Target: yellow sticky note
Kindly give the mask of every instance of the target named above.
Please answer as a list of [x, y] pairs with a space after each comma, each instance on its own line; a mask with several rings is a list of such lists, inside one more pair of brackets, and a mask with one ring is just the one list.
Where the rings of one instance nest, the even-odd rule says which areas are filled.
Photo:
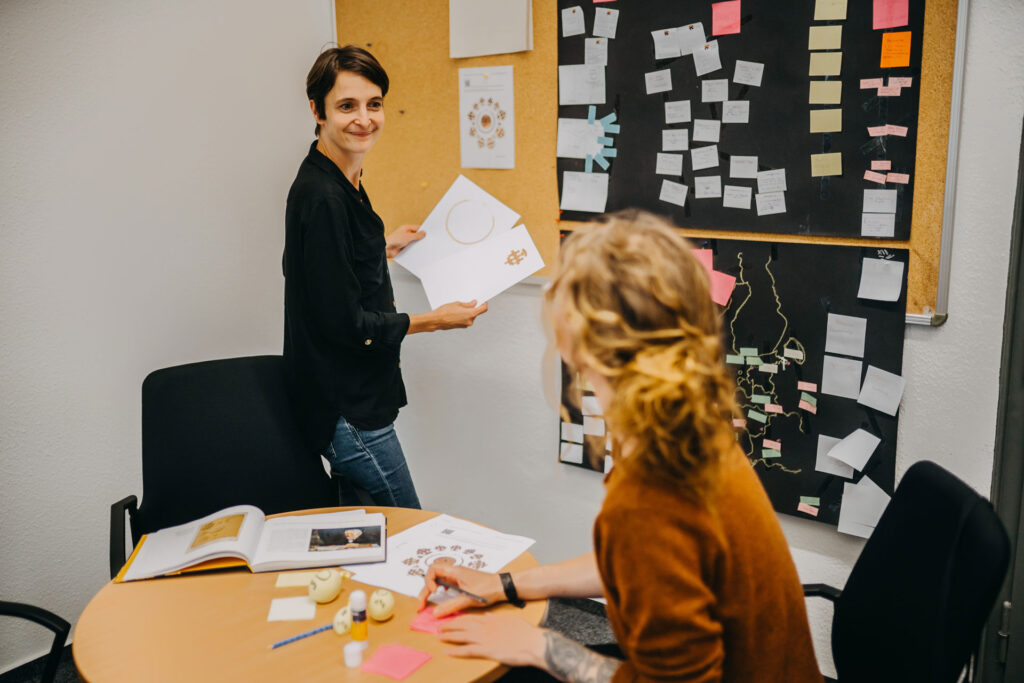
[[838, 176], [842, 175], [842, 153], [828, 153], [824, 154], [811, 154], [811, 177], [834, 176]]
[[828, 26], [811, 26], [809, 30], [809, 35], [808, 50], [832, 50], [841, 48], [842, 29], [842, 25], [832, 25]]
[[809, 104], [841, 104], [842, 81], [820, 81], [810, 80], [809, 99]]
[[816, 0], [815, 4], [814, 21], [845, 20], [847, 9], [847, 0]]
[[821, 110], [810, 110], [810, 133], [842, 132], [842, 109], [821, 109]]
[[905, 67], [910, 65], [911, 35], [910, 31], [883, 33], [880, 63], [881, 68]]
[[841, 74], [842, 52], [811, 52], [810, 57], [809, 76], [837, 76]]

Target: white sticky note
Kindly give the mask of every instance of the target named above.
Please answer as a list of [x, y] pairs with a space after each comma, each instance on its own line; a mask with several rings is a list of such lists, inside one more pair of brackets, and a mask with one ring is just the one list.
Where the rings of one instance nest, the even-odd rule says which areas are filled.
[[718, 149], [717, 145], [712, 145], [695, 148], [691, 151], [691, 158], [692, 168], [694, 171], [717, 167], [719, 163]]
[[562, 65], [558, 66], [559, 80], [559, 105], [600, 104], [605, 103], [605, 66], [593, 64], [582, 64], [580, 65]]
[[689, 149], [688, 132], [686, 129], [663, 129], [662, 134], [662, 149], [666, 151], [684, 151]]
[[688, 186], [680, 183], [664, 179], [662, 183], [659, 199], [666, 202], [681, 206], [685, 206], [686, 196], [687, 196]]
[[783, 213], [786, 211], [784, 192], [769, 192], [767, 193], [759, 193], [755, 195], [755, 199], [757, 215], [769, 215]]
[[842, 24], [837, 25], [819, 26], [810, 26], [809, 31], [808, 50], [836, 50], [841, 49], [842, 31]]
[[829, 457], [828, 452], [842, 440], [834, 437], [818, 434], [815, 469], [816, 471], [839, 476], [846, 478], [852, 478], [854, 475], [854, 469], [847, 464]]
[[585, 22], [582, 7], [577, 6], [563, 9], [561, 13], [562, 23], [562, 37], [568, 37], [585, 33]]
[[842, 52], [810, 52], [809, 72], [809, 76], [838, 76], [841, 74]]
[[846, 19], [847, 5], [847, 0], [815, 0], [815, 11], [813, 17], [814, 21], [830, 21], [835, 20], [842, 21]]
[[611, 471], [614, 466], [614, 458], [610, 455], [606, 455], [604, 459], [604, 473], [606, 474]]
[[612, 38], [616, 38], [617, 23], [619, 16], [619, 10], [613, 9], [600, 8], [596, 10], [595, 15], [594, 26], [592, 34], [597, 37]]
[[588, 38], [585, 40], [584, 53], [584, 60], [585, 64], [601, 65], [602, 66], [607, 65], [608, 47], [609, 41], [605, 38]]
[[666, 69], [657, 71], [645, 73], [646, 94], [654, 94], [672, 90], [671, 74], [670, 70]]
[[725, 185], [723, 188], [723, 206], [731, 208], [745, 209], [749, 210], [751, 206], [752, 192], [752, 188], [739, 186]]
[[821, 389], [821, 393], [854, 399], [858, 398], [860, 394], [860, 384], [862, 365], [862, 361], [843, 358], [835, 356], [824, 355]]
[[722, 196], [721, 178], [717, 176], [699, 176], [694, 178], [695, 199], [718, 198]]
[[560, 461], [566, 463], [579, 464], [583, 464], [583, 449], [582, 444], [562, 442], [560, 452]]
[[721, 122], [713, 119], [695, 119], [693, 123], [693, 138], [694, 142], [718, 142], [720, 137]]
[[869, 258], [864, 258], [862, 262], [862, 271], [857, 298], [893, 302], [898, 300], [902, 292], [903, 274], [905, 265], [903, 261]]
[[305, 596], [272, 599], [268, 614], [267, 621], [286, 621], [309, 620], [315, 618], [316, 608], [316, 603], [307, 595]]
[[603, 146], [597, 139], [604, 137], [604, 128], [599, 122], [589, 123], [586, 119], [566, 118], [558, 118], [557, 130], [556, 157], [584, 159], [588, 156], [599, 154]]
[[737, 100], [733, 101], [727, 101], [723, 103], [722, 118], [722, 123], [732, 124], [739, 123], [748, 123], [749, 119], [749, 108], [750, 102], [746, 100]]
[[744, 178], [753, 179], [757, 178], [758, 170], [758, 156], [732, 156], [730, 159], [730, 177], [737, 178]]
[[681, 100], [679, 101], [671, 101], [665, 102], [665, 116], [666, 124], [683, 123], [691, 122], [691, 105], [689, 100]]
[[741, 60], [737, 60], [736, 62], [733, 80], [736, 83], [759, 87], [762, 81], [764, 65], [763, 63], [752, 62]]
[[895, 229], [895, 213], [862, 213], [861, 232], [862, 236], [879, 237], [893, 237]]
[[651, 33], [654, 44], [654, 50], [655, 60], [670, 59], [681, 56], [677, 34], [677, 29], [673, 28], [666, 28], [653, 31]]
[[561, 426], [561, 440], [579, 443], [583, 443], [583, 426], [579, 424], [562, 421]]
[[655, 174], [660, 175], [665, 175], [678, 177], [682, 175], [683, 159], [683, 155], [679, 154], [661, 153], [657, 153]]
[[863, 357], [867, 323], [867, 319], [858, 317], [829, 313], [827, 317], [827, 331], [825, 353], [836, 353], [849, 356]]
[[728, 79], [707, 79], [702, 82], [702, 102], [719, 102], [728, 100]]
[[809, 86], [809, 93], [808, 100], [809, 104], [833, 104], [837, 105], [841, 103], [842, 89], [842, 81], [829, 81], [811, 80]]
[[783, 192], [787, 190], [785, 168], [763, 171], [759, 171], [757, 175], [758, 193], [764, 193]]
[[290, 572], [283, 572], [279, 574], [275, 583], [275, 588], [296, 587], [307, 587], [312, 579], [318, 572], [316, 571], [294, 571]]
[[882, 213], [895, 214], [897, 207], [897, 190], [874, 190], [864, 189], [863, 213]]
[[857, 484], [845, 482], [843, 492], [837, 529], [841, 533], [868, 538], [874, 530], [890, 501], [890, 497], [868, 477], [864, 476]]
[[608, 174], [565, 171], [563, 175], [562, 191], [560, 206], [561, 210], [573, 210], [600, 213], [604, 213], [607, 200], [608, 188]]
[[783, 351], [784, 358], [789, 358], [798, 361], [802, 361], [804, 358], [804, 352], [799, 349], [791, 348], [786, 347]]
[[584, 416], [598, 416], [602, 415], [602, 410], [599, 402], [596, 396], [590, 395], [584, 395], [581, 400], [581, 411]]
[[605, 436], [605, 422], [603, 418], [597, 417], [585, 416], [583, 419], [583, 431], [585, 435], [596, 436]]
[[721, 69], [721, 64], [718, 41], [716, 40], [693, 49], [694, 60], [697, 76], [701, 76]]
[[857, 399], [858, 403], [894, 416], [898, 409], [905, 387], [906, 382], [902, 376], [893, 374], [873, 366], [869, 365], [865, 377], [863, 386]]
[[863, 429], [857, 429], [829, 450], [827, 455], [848, 465], [858, 471], [862, 470], [881, 441], [880, 438]]
[[707, 41], [702, 22], [697, 23], [681, 26], [676, 29], [675, 37], [677, 41], [681, 55], [687, 55], [704, 46]]

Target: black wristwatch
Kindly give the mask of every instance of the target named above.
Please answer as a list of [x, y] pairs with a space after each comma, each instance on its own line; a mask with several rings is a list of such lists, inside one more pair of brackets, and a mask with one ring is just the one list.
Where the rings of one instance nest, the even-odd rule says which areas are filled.
[[525, 607], [525, 602], [519, 598], [513, 581], [510, 573], [506, 572], [499, 573], [505, 596], [508, 602], [516, 607], [521, 608]]

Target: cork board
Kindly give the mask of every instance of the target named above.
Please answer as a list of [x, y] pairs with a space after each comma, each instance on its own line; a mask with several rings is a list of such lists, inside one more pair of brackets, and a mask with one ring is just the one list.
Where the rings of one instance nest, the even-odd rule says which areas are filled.
[[[555, 152], [557, 120], [557, 0], [533, 0], [534, 50], [527, 52], [454, 60], [448, 57], [448, 0], [336, 0], [338, 42], [365, 46], [379, 58], [391, 77], [391, 89], [386, 99], [387, 128], [364, 166], [364, 181], [376, 208], [389, 228], [422, 221], [460, 172], [518, 212], [548, 264], [539, 274], [550, 275], [556, 259], [560, 230], [571, 230], [580, 224], [560, 220]], [[916, 183], [910, 239], [906, 241], [794, 236], [715, 230], [713, 235], [684, 227], [687, 236], [785, 242], [808, 242], [908, 249], [909, 255], [907, 314], [929, 314], [935, 309], [938, 283], [957, 18], [957, 0], [929, 0], [925, 6], [918, 129], [930, 134], [918, 136], [915, 161]], [[459, 151], [458, 68], [513, 65], [515, 82], [516, 168], [512, 170], [461, 169]]]

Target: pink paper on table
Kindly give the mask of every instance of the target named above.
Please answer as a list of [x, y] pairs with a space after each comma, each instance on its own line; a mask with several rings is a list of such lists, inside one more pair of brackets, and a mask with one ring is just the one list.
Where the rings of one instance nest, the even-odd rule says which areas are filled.
[[896, 183], [901, 184], [909, 184], [909, 174], [897, 173], [888, 173], [886, 177], [888, 182]]
[[883, 87], [883, 78], [874, 78], [872, 79], [860, 79], [860, 89], [864, 89], [879, 88]]
[[891, 96], [899, 96], [901, 93], [901, 87], [896, 85], [888, 85], [890, 86], [879, 87], [876, 94], [880, 97]]
[[776, 413], [780, 414], [784, 412], [781, 406], [776, 404], [764, 404], [764, 411], [767, 413]]
[[439, 634], [441, 624], [463, 615], [460, 611], [438, 618], [434, 616], [434, 610], [431, 606], [427, 608], [419, 612], [415, 618], [410, 623], [410, 629], [435, 635]]
[[727, 305], [733, 291], [736, 281], [736, 277], [717, 271], [710, 272], [711, 292], [711, 298], [717, 304], [723, 306]]
[[817, 392], [818, 388], [816, 383], [807, 382], [803, 381], [798, 381], [797, 385], [797, 389], [800, 391]]
[[871, 170], [891, 170], [891, 160], [873, 160], [871, 163]]
[[740, 33], [740, 24], [741, 4], [741, 0], [730, 0], [723, 2], [712, 3], [712, 36], [722, 35], [735, 34]]
[[884, 126], [868, 127], [867, 130], [870, 137], [876, 137], [883, 136], [888, 134], [888, 127], [883, 125]]
[[906, 137], [908, 131], [907, 127], [888, 124], [886, 127], [888, 135], [893, 135], [902, 137]]
[[763, 448], [777, 450], [781, 450], [782, 446], [780, 441], [776, 440], [764, 439], [762, 443]]
[[912, 77], [889, 77], [888, 80], [887, 85], [891, 87], [893, 86], [902, 88], [905, 87], [911, 87], [913, 79]]
[[801, 400], [798, 405], [799, 408], [816, 415], [816, 407], [805, 401]]
[[818, 513], [819, 509], [802, 502], [797, 505], [797, 510], [816, 517]]
[[868, 170], [870, 171], [865, 171], [864, 178], [866, 180], [881, 184], [884, 184], [886, 181], [886, 175], [884, 174]]
[[383, 645], [377, 648], [373, 655], [362, 665], [361, 671], [383, 675], [396, 680], [403, 680], [433, 657], [429, 653], [396, 643]]
[[710, 249], [693, 249], [692, 252], [699, 262], [703, 265], [709, 276], [713, 270], [713, 251]]
[[908, 23], [908, 0], [874, 0], [873, 5], [873, 29], [875, 30], [906, 26]]

